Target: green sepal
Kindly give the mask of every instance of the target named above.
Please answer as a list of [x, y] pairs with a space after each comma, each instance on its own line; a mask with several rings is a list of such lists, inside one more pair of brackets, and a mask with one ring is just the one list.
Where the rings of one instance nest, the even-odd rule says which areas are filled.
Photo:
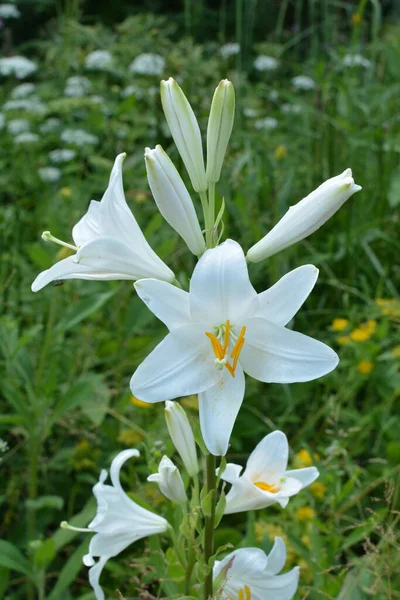
[[223, 517], [226, 506], [226, 497], [224, 491], [222, 491], [219, 498], [218, 502], [216, 506], [215, 515], [215, 523], [214, 528], [216, 529], [219, 525], [222, 518]]

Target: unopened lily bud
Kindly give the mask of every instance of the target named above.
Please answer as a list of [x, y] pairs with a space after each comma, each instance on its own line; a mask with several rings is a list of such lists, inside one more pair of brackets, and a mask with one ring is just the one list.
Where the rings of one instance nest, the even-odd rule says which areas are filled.
[[250, 262], [258, 262], [269, 257], [295, 243], [307, 237], [321, 227], [352, 195], [362, 189], [359, 185], [355, 184], [351, 169], [346, 169], [343, 173], [326, 181], [304, 199], [292, 206], [272, 230], [248, 251], [246, 259]]
[[164, 113], [173, 138], [187, 170], [193, 187], [197, 192], [206, 191], [208, 187], [205, 172], [201, 135], [198, 123], [194, 113], [185, 95], [180, 87], [174, 79], [170, 78], [166, 81], [161, 81], [161, 99]]
[[158, 468], [158, 473], [150, 475], [147, 479], [150, 482], [156, 482], [159, 486], [160, 490], [166, 498], [175, 503], [180, 504], [186, 502], [187, 497], [181, 475], [178, 469], [174, 464], [167, 456], [163, 456]]
[[168, 429], [171, 438], [182, 460], [189, 475], [194, 477], [199, 472], [199, 468], [194, 437], [188, 418], [184, 410], [178, 402], [166, 401], [165, 405], [165, 416]]
[[223, 162], [233, 126], [235, 107], [235, 96], [233, 84], [226, 79], [221, 81], [215, 91], [212, 102], [209, 116], [207, 132], [207, 164], [206, 177], [208, 182], [215, 183], [219, 181]]
[[173, 163], [160, 145], [157, 145], [155, 149], [145, 148], [145, 159], [148, 181], [155, 201], [161, 213], [165, 219], [177, 232], [184, 240], [192, 253], [199, 257], [204, 252], [205, 244], [193, 203], [184, 183]]

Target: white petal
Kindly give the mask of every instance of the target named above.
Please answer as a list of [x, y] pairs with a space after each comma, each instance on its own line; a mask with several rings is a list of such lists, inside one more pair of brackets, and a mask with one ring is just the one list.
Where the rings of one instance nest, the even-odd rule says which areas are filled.
[[238, 588], [243, 587], [253, 576], [258, 576], [267, 568], [268, 562], [268, 558], [264, 551], [258, 548], [242, 548], [236, 550], [228, 555], [221, 561], [217, 562], [213, 570], [213, 579], [216, 579], [228, 566], [227, 577], [230, 585], [238, 586]]
[[275, 537], [274, 545], [268, 556], [268, 561], [267, 570], [271, 575], [275, 575], [279, 573], [283, 568], [285, 564], [286, 560], [286, 548], [283, 539], [279, 537]]
[[125, 278], [138, 279], [149, 277], [154, 277], [170, 281], [174, 280], [174, 273], [156, 256], [157, 260], [150, 259], [147, 254], [136, 252], [134, 247], [128, 245], [119, 239], [103, 235], [87, 243], [78, 250], [75, 258], [76, 262], [85, 266], [89, 266], [96, 270], [100, 273], [105, 272], [114, 272], [119, 275], [113, 278], [120, 279], [119, 274], [123, 273]]
[[250, 282], [245, 258], [242, 249], [239, 244], [231, 240], [226, 240], [222, 245], [206, 251], [197, 264], [194, 270], [190, 286], [190, 309], [192, 318], [196, 321], [210, 324], [210, 326], [217, 326], [224, 323], [230, 318], [233, 325], [241, 326], [246, 316], [254, 314], [257, 306], [257, 295]]
[[191, 323], [189, 309], [189, 294], [186, 292], [166, 282], [154, 279], [142, 279], [133, 284], [139, 296], [152, 312], [171, 330]]
[[318, 269], [312, 265], [305, 265], [293, 270], [281, 278], [277, 283], [267, 290], [258, 295], [259, 307], [256, 316], [263, 318], [277, 325], [285, 326], [293, 318], [305, 301], [312, 290], [318, 278]]
[[287, 383], [311, 381], [328, 373], [336, 367], [339, 361], [337, 354], [330, 348], [324, 344], [312, 338], [276, 325], [259, 318], [247, 320], [246, 340], [241, 353], [239, 361], [245, 372], [259, 381], [277, 383]]
[[101, 215], [100, 202], [92, 200], [89, 205], [88, 211], [73, 228], [72, 235], [74, 242], [77, 246], [81, 246], [101, 233]]
[[111, 464], [110, 471], [110, 476], [113, 486], [117, 489], [123, 492], [123, 490], [120, 481], [120, 471], [125, 462], [129, 459], [133, 457], [137, 458], [140, 457], [140, 452], [135, 449], [127, 449], [127, 450], [120, 452], [113, 460]]
[[213, 386], [204, 391], [199, 394], [199, 409], [200, 423], [203, 439], [209, 451], [216, 456], [224, 456], [228, 449], [230, 436], [238, 413], [243, 400], [245, 388], [245, 383], [243, 371], [238, 364], [234, 378], [224, 367], [220, 380]]
[[280, 431], [274, 431], [263, 438], [250, 455], [246, 467], [245, 472], [253, 482], [275, 483], [276, 479], [282, 476], [285, 472], [287, 466], [289, 449], [286, 435]]
[[153, 351], [138, 368], [132, 377], [130, 386], [133, 394], [145, 402], [156, 402], [168, 400], [201, 392], [215, 384], [219, 377], [219, 372], [214, 363], [214, 355], [210, 350], [209, 340], [205, 335], [204, 327], [189, 325], [175, 330], [167, 336]]
[[222, 480], [227, 482], [232, 483], [238, 480], [242, 471], [243, 467], [239, 465], [232, 463], [228, 463], [221, 477]]
[[308, 467], [306, 468], [298, 469], [294, 470], [286, 471], [285, 476], [288, 477], [293, 478], [297, 480], [301, 483], [303, 488], [306, 487], [315, 481], [319, 477], [319, 473], [316, 467]]
[[289, 572], [284, 574], [267, 577], [254, 586], [250, 585], [251, 593], [251, 600], [270, 600], [291, 600], [294, 596], [297, 590], [299, 579], [299, 567], [295, 567]]
[[236, 481], [234, 481], [230, 490], [226, 497], [226, 508], [223, 514], [231, 514], [265, 508], [277, 503], [282, 504], [281, 500], [287, 498], [279, 492], [275, 493], [264, 491], [255, 486], [250, 478], [245, 473]]
[[88, 574], [89, 582], [93, 589], [95, 594], [96, 600], [105, 600], [105, 596], [103, 591], [99, 583], [100, 576], [105, 564], [110, 557], [103, 557], [98, 560], [96, 564], [90, 568]]

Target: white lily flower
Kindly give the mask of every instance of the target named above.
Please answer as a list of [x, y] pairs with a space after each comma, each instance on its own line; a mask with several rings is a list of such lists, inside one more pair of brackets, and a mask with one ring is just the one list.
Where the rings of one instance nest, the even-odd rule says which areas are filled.
[[319, 472], [315, 467], [310, 467], [286, 471], [289, 454], [289, 448], [287, 439], [284, 433], [280, 431], [275, 431], [262, 439], [250, 455], [244, 473], [240, 474], [243, 468], [239, 465], [229, 463], [222, 475], [222, 479], [230, 483], [232, 487], [226, 497], [226, 508], [224, 514], [228, 514], [265, 508], [277, 502], [282, 507], [286, 507], [290, 497], [296, 494], [317, 479]]
[[213, 578], [217, 583], [221, 582], [219, 596], [220, 600], [291, 600], [296, 592], [299, 579], [299, 567], [295, 567], [287, 573], [279, 575], [286, 561], [286, 549], [282, 538], [276, 537], [273, 547], [268, 556], [260, 548], [240, 548], [231, 553], [221, 561], [216, 561], [213, 571]]
[[182, 406], [175, 402], [166, 401], [165, 406], [165, 417], [169, 433], [176, 449], [181, 457], [187, 472], [192, 477], [196, 475], [199, 471], [199, 467], [194, 436], [189, 420]]
[[355, 193], [361, 190], [361, 186], [355, 184], [351, 169], [346, 169], [343, 173], [326, 181], [305, 198], [290, 208], [273, 229], [250, 249], [246, 255], [249, 262], [258, 262], [269, 257], [293, 244], [307, 237], [318, 229]]
[[158, 473], [152, 474], [146, 479], [150, 482], [154, 482], [158, 484], [160, 489], [164, 496], [174, 503], [180, 504], [187, 501], [187, 497], [181, 475], [178, 469], [174, 464], [167, 456], [163, 456], [158, 468]]
[[37, 292], [52, 281], [70, 279], [105, 280], [134, 280], [146, 277], [153, 277], [169, 281], [174, 279], [173, 273], [150, 247], [126, 202], [123, 189], [122, 176], [122, 164], [126, 154], [117, 155], [112, 171], [108, 187], [100, 202], [92, 200], [86, 215], [73, 227], [72, 234], [75, 245], [65, 243], [55, 238], [45, 231], [42, 237], [46, 240], [55, 242], [75, 250], [77, 253], [62, 260], [38, 275], [32, 285], [32, 291]]
[[219, 182], [223, 162], [233, 126], [235, 109], [235, 94], [233, 85], [230, 81], [225, 79], [220, 82], [215, 91], [211, 106], [207, 130], [207, 166], [206, 173], [207, 181], [214, 183]]
[[301, 306], [313, 288], [319, 272], [313, 265], [303, 266], [289, 273], [267, 291], [257, 294], [250, 282], [245, 257], [239, 244], [230, 239], [219, 246], [206, 251], [195, 267], [188, 293], [169, 284], [151, 279], [136, 282], [135, 287], [140, 297], [157, 317], [166, 324], [170, 332], [137, 369], [131, 380], [132, 393], [146, 402], [152, 403], [198, 393], [201, 431], [207, 448], [215, 455], [225, 455], [234, 423], [243, 400], [245, 387], [244, 372], [262, 382], [289, 383], [313, 380], [333, 370], [339, 361], [336, 353], [326, 345], [302, 334], [285, 328]]
[[201, 134], [197, 120], [188, 100], [179, 85], [172, 77], [166, 81], [162, 80], [160, 85], [162, 106], [170, 130], [175, 143], [189, 175], [193, 188], [198, 192], [207, 190], [208, 186], [205, 173]]
[[205, 249], [205, 243], [192, 200], [183, 181], [173, 163], [160, 145], [157, 145], [155, 149], [145, 148], [145, 159], [148, 181], [155, 201], [161, 213], [165, 219], [185, 241], [191, 252], [197, 256], [201, 255]]
[[[96, 533], [89, 543], [89, 553], [83, 557], [83, 561], [86, 566], [91, 567], [89, 571], [89, 581], [94, 590], [97, 600], [104, 600], [105, 596], [99, 583], [99, 579], [103, 568], [108, 559], [117, 555], [132, 543], [144, 537], [164, 532], [170, 527], [168, 523], [164, 518], [153, 513], [136, 504], [124, 491], [120, 482], [120, 469], [125, 462], [133, 456], [137, 457], [141, 454], [135, 449], [124, 451], [118, 454], [111, 463], [110, 474], [112, 485], [103, 484], [107, 477], [107, 471], [102, 469], [99, 481], [93, 488], [93, 492], [97, 500], [97, 514], [85, 531]], [[99, 557], [98, 563], [94, 562], [94, 557]]]

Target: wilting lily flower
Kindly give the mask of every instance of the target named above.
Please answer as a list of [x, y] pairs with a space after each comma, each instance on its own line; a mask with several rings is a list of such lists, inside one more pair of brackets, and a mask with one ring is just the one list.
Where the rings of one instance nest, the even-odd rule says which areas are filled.
[[351, 169], [346, 169], [343, 173], [326, 181], [305, 198], [290, 208], [274, 228], [248, 251], [247, 258], [249, 262], [258, 262], [269, 257], [295, 243], [307, 237], [318, 229], [355, 193], [361, 190], [361, 186], [355, 184]]
[[278, 575], [284, 566], [286, 559], [286, 549], [282, 538], [276, 537], [274, 545], [268, 556], [260, 548], [243, 548], [236, 550], [220, 561], [216, 561], [213, 571], [214, 582], [218, 585], [220, 600], [291, 600], [297, 589], [299, 578], [299, 567], [295, 567], [287, 573]]
[[244, 472], [241, 476], [242, 467], [232, 463], [228, 463], [222, 475], [222, 479], [233, 485], [226, 497], [226, 508], [224, 514], [228, 514], [264, 508], [276, 503], [284, 507], [288, 504], [290, 497], [294, 495], [317, 479], [319, 472], [315, 467], [311, 467], [287, 471], [289, 448], [287, 439], [284, 433], [280, 431], [275, 431], [262, 439], [250, 455]]
[[206, 251], [195, 267], [191, 280], [190, 294], [167, 283], [151, 279], [138, 281], [135, 285], [138, 294], [156, 316], [165, 323], [170, 332], [137, 369], [131, 380], [131, 392], [143, 401], [152, 403], [198, 393], [201, 430], [207, 448], [215, 455], [225, 455], [231, 432], [243, 399], [245, 387], [244, 372], [263, 382], [289, 383], [313, 380], [333, 370], [339, 361], [336, 353], [326, 345], [302, 334], [285, 328], [301, 306], [313, 288], [319, 271], [312, 265], [303, 266], [289, 273], [267, 291], [257, 294], [250, 282], [245, 258], [240, 245], [230, 239], [217, 247]]
[[126, 202], [123, 189], [122, 176], [122, 164], [126, 154], [119, 154], [116, 159], [112, 170], [108, 187], [100, 202], [92, 200], [87, 213], [73, 228], [72, 235], [75, 245], [64, 243], [45, 232], [42, 237], [46, 240], [53, 241], [76, 251], [74, 255], [67, 257], [40, 274], [32, 284], [32, 289], [35, 293], [52, 281], [70, 279], [105, 280], [135, 280], [146, 276], [173, 282], [174, 274], [150, 247]]
[[169, 433], [174, 445], [180, 456], [188, 473], [191, 477], [195, 476], [199, 471], [199, 467], [194, 436], [189, 420], [182, 406], [176, 402], [166, 401], [165, 406], [165, 417]]
[[[107, 471], [102, 469], [99, 481], [92, 489], [97, 501], [97, 512], [95, 517], [86, 529], [74, 528], [63, 522], [62, 526], [74, 530], [95, 533], [89, 544], [89, 553], [83, 557], [84, 564], [89, 567], [89, 581], [94, 590], [97, 600], [104, 600], [105, 596], [99, 583], [99, 579], [103, 568], [108, 559], [117, 555], [132, 543], [144, 537], [164, 532], [170, 527], [165, 519], [143, 508], [130, 499], [122, 488], [120, 481], [120, 469], [127, 460], [133, 456], [137, 457], [141, 454], [136, 449], [122, 451], [113, 459], [110, 470], [111, 485], [103, 484], [107, 477]], [[96, 564], [94, 557], [100, 557]]]
[[152, 474], [146, 479], [150, 482], [154, 482], [158, 484], [160, 489], [164, 496], [173, 502], [179, 504], [186, 502], [187, 497], [181, 475], [178, 469], [174, 464], [167, 456], [163, 456], [158, 468], [158, 473]]

